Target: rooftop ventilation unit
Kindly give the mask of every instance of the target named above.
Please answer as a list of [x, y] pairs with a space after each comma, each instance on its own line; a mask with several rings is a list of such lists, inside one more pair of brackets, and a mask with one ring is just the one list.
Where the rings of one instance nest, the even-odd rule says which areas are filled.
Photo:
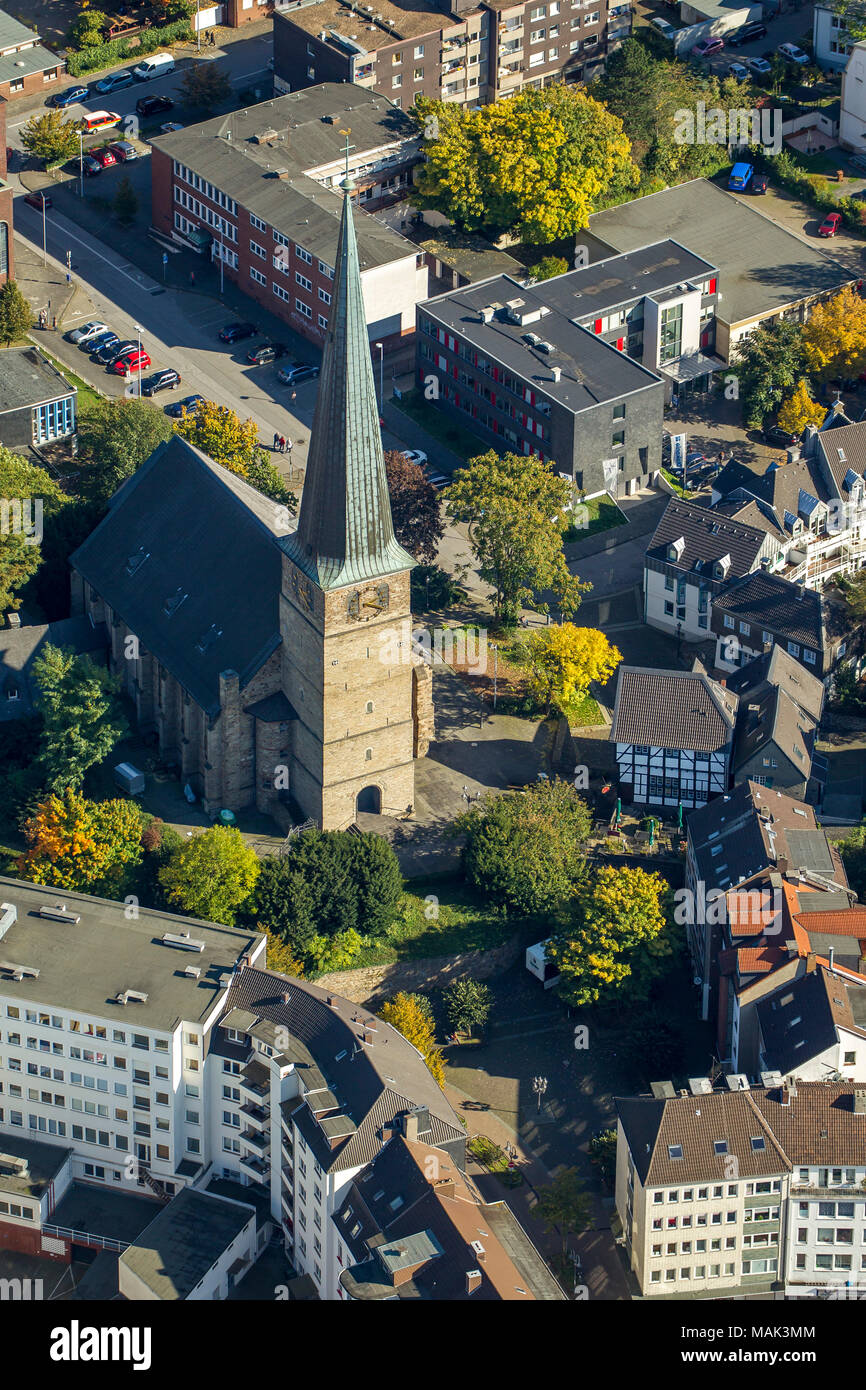
[[782, 1077], [781, 1072], [774, 1070], [772, 1071], [765, 1071], [760, 1073], [760, 1078], [762, 1086], [766, 1089], [771, 1089], [781, 1086], [782, 1082]]
[[161, 939], [164, 944], [181, 949], [192, 951], [201, 952], [205, 949], [206, 943], [201, 940], [192, 938], [185, 934], [178, 934], [166, 932]]
[[688, 1078], [689, 1090], [693, 1096], [712, 1094], [712, 1082], [706, 1077]]
[[222, 989], [227, 989], [231, 987], [234, 977], [233, 973], [224, 973], [219, 978], [219, 987]]
[[495, 307], [491, 305], [488, 305], [481, 308], [480, 313], [480, 320], [484, 323], [491, 323], [495, 314]]
[[471, 1247], [481, 1261], [484, 1259], [486, 1254], [485, 1248], [481, 1242], [477, 1240], [473, 1240], [471, 1243]]
[[15, 980], [20, 981], [25, 977], [38, 978], [40, 973], [40, 969], [9, 962], [2, 961], [0, 964], [0, 971], [11, 975]]
[[553, 381], [556, 383], [560, 383], [562, 370], [560, 366], [553, 366], [551, 369]]
[[726, 1083], [730, 1091], [746, 1091], [750, 1089], [748, 1079], [745, 1074], [727, 1074], [725, 1078]]
[[40, 907], [38, 915], [43, 918], [58, 921], [64, 921], [76, 924], [81, 920], [80, 914], [74, 913], [67, 909], [65, 904], [59, 903], [54, 905], [44, 905]]
[[6, 902], [0, 903], [0, 939], [1, 941], [11, 927], [17, 921], [17, 907], [13, 904]]
[[189, 976], [187, 977], [198, 979], [201, 975], [201, 968], [193, 965], [189, 965], [184, 968], [184, 975]]
[[149, 995], [145, 992], [129, 989], [118, 993], [115, 997], [115, 1002], [125, 1006], [131, 1002], [147, 1003]]

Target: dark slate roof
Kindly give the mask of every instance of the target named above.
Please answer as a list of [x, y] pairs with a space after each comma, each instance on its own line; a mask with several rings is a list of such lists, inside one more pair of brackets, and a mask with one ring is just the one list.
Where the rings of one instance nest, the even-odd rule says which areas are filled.
[[254, 1208], [185, 1186], [142, 1232], [120, 1257], [121, 1275], [124, 1267], [140, 1278], [159, 1300], [186, 1299], [232, 1242], [256, 1216]]
[[33, 346], [4, 348], [0, 353], [0, 414], [77, 395], [76, 388], [68, 383], [61, 373]]
[[[839, 975], [819, 967], [760, 1001], [757, 1008], [763, 1042], [762, 1053], [767, 1069], [778, 1070], [785, 1076], [797, 1074], [798, 1069], [836, 1044], [840, 1027], [866, 1036], [856, 1023], [849, 1000], [849, 988]], [[866, 991], [852, 984], [850, 992], [866, 995]]]
[[[108, 646], [108, 634], [104, 623], [93, 624], [88, 616], [81, 615], [51, 623], [0, 630], [0, 720], [21, 718], [31, 713], [37, 691], [32, 675], [33, 662], [42, 654], [47, 645], [72, 649], [77, 655], [86, 654], [96, 661], [104, 657]], [[13, 690], [17, 691], [18, 698], [8, 698]]]
[[823, 711], [825, 692], [823, 683], [780, 645], [775, 642], [770, 649], [740, 668], [727, 678], [727, 688], [737, 694], [744, 703], [760, 698], [768, 688], [775, 686], [782, 690], [806, 713], [819, 722]]
[[738, 700], [717, 683], [702, 673], [632, 667], [619, 667], [616, 699], [610, 738], [614, 742], [710, 752], [722, 749], [730, 742], [735, 722]]
[[[768, 867], [775, 869], [778, 858], [790, 857], [786, 835], [800, 827], [814, 831], [817, 825], [813, 808], [793, 798], [746, 780], [729, 793], [688, 814], [687, 831], [700, 877], [707, 889], [728, 887], [741, 883]], [[818, 846], [812, 846], [822, 863], [824, 858]], [[720, 844], [722, 853], [712, 854]], [[811, 863], [802, 866], [816, 868]]]
[[[355, 151], [384, 151], [392, 147], [410, 159], [417, 148], [418, 133], [407, 116], [383, 95], [349, 84], [328, 83], [293, 93], [153, 139], [154, 148], [186, 165], [292, 241], [335, 266], [342, 200], [338, 192], [308, 174], [332, 164], [341, 168], [344, 136], [340, 133], [349, 127]], [[359, 219], [359, 258], [362, 271], [416, 255], [416, 247], [373, 216], [363, 214]], [[289, 177], [277, 177], [278, 170], [284, 170]]]
[[[652, 558], [676, 565], [684, 570], [704, 571], [711, 578], [713, 563], [729, 555], [731, 562], [727, 577], [737, 577], [749, 573], [756, 565], [765, 534], [757, 528], [737, 522], [716, 514], [714, 510], [671, 497], [646, 552]], [[685, 543], [678, 561], [668, 559], [667, 547], [682, 538]]]
[[378, 405], [371, 361], [350, 194], [353, 185], [346, 182], [332, 300], [297, 531], [283, 542], [286, 553], [320, 588], [327, 590], [408, 570], [416, 564], [395, 538], [382, 447]]
[[791, 640], [819, 651], [824, 650], [826, 635], [822, 599], [819, 593], [765, 571], [757, 571], [736, 581], [713, 600], [714, 616], [728, 614], [737, 621], [746, 621], [761, 630], [768, 630], [786, 641]]
[[866, 477], [866, 423], [860, 422], [826, 427], [819, 431], [816, 442], [817, 449], [825, 461], [839, 490], [840, 496], [845, 500], [849, 500], [852, 480], [849, 475], [853, 472], [862, 480]]
[[761, 475], [734, 459], [728, 463], [713, 483], [713, 492], [746, 505], [752, 498], [772, 509], [774, 522], [790, 535], [790, 525], [785, 526], [785, 513], [798, 518], [806, 524], [817, 503], [830, 501], [831, 494], [813, 459], [801, 458], [791, 462], [771, 462]]
[[734, 776], [736, 781], [737, 770], [744, 763], [772, 745], [786, 757], [805, 782], [809, 780], [815, 739], [815, 721], [803, 712], [785, 692], [776, 687], [768, 687], [758, 696], [752, 696], [741, 702], [733, 758]]
[[[288, 1031], [290, 1045], [282, 1050], [293, 1060], [305, 1091], [326, 1083], [340, 1103], [341, 1111], [352, 1119], [357, 1129], [334, 1149], [303, 1100], [292, 1111], [299, 1128], [325, 1170], [342, 1170], [366, 1165], [379, 1153], [401, 1115], [419, 1105], [429, 1109], [431, 1143], [453, 1145], [462, 1153], [466, 1133], [417, 1050], [397, 1031], [361, 1007], [308, 983], [248, 967], [239, 974], [228, 995], [226, 1009], [240, 1008]], [[373, 1043], [363, 1044], [360, 1040], [373, 1021]]]
[[108, 514], [73, 556], [71, 563], [156, 658], [209, 715], [219, 712], [219, 673], [235, 670], [243, 687], [280, 643], [279, 610], [281, 560], [278, 539], [285, 529], [280, 508], [177, 436], [161, 446], [112, 498]]

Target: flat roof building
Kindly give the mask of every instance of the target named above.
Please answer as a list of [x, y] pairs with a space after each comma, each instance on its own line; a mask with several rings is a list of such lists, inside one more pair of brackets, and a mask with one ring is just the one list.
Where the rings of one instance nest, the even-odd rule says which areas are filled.
[[0, 442], [11, 449], [53, 443], [69, 438], [75, 433], [77, 391], [35, 346], [4, 348], [0, 354]]

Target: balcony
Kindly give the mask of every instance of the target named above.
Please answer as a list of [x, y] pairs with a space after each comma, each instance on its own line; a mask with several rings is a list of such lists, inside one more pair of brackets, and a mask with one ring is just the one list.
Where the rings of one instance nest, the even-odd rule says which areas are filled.
[[264, 1134], [250, 1128], [243, 1130], [240, 1137], [247, 1144], [261, 1153], [267, 1152], [270, 1146], [268, 1137]]
[[294, 1194], [293, 1181], [293, 1170], [290, 1165], [281, 1164], [281, 1176], [284, 1189], [293, 1195]]
[[267, 1108], [253, 1102], [248, 1102], [241, 1106], [241, 1114], [247, 1117], [249, 1123], [263, 1128], [269, 1124], [269, 1112]]
[[270, 1078], [268, 1070], [260, 1063], [252, 1060], [246, 1067], [238, 1080], [241, 1089], [257, 1103], [268, 1100], [270, 1093]]
[[250, 1155], [243, 1155], [240, 1159], [240, 1165], [246, 1172], [252, 1175], [259, 1181], [263, 1181], [267, 1178], [269, 1171], [268, 1165], [260, 1158]]
[[863, 1198], [866, 1193], [866, 1178], [860, 1185], [838, 1186], [823, 1186], [791, 1185], [791, 1198], [815, 1197], [826, 1200], [853, 1198]]

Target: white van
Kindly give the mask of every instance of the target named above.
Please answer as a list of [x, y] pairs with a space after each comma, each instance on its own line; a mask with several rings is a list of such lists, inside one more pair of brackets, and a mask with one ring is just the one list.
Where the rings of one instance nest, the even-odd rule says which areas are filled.
[[166, 75], [174, 71], [175, 63], [173, 56], [169, 53], [158, 53], [144, 59], [141, 64], [133, 68], [133, 76], [140, 81], [149, 81]]

